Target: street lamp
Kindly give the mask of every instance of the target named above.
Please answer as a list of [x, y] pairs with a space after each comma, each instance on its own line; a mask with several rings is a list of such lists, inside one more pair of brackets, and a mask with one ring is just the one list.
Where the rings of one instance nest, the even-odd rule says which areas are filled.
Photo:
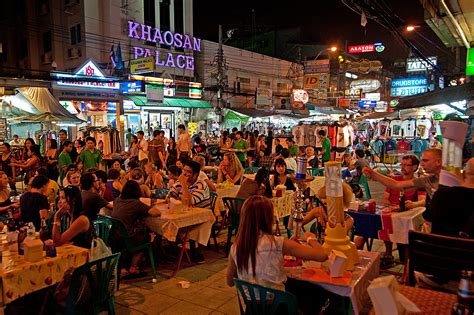
[[406, 27], [406, 31], [409, 32], [411, 32], [415, 30], [417, 27], [418, 26], [409, 25]]
[[328, 47], [322, 50], [320, 50], [314, 59], [315, 60], [317, 60], [321, 54], [321, 53], [326, 52], [324, 51], [331, 53], [331, 52], [335, 52], [339, 49], [335, 46], [330, 46], [332, 47]]

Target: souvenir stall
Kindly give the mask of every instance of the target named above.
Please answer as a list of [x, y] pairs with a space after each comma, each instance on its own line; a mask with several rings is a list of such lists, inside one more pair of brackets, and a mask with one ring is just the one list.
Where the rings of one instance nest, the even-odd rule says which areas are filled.
[[89, 136], [96, 138], [96, 148], [101, 151], [105, 155], [109, 155], [123, 151], [123, 144], [121, 143], [121, 139], [119, 135], [119, 131], [117, 128], [109, 127], [98, 127], [88, 126], [79, 128], [78, 134], [78, 138], [83, 139]]
[[292, 129], [293, 138], [297, 146], [314, 146], [317, 150], [322, 148], [322, 144], [318, 136], [319, 130], [324, 130], [331, 143], [332, 151], [332, 159], [337, 160], [341, 159], [346, 150], [352, 145], [354, 137], [354, 130], [351, 122], [346, 121], [336, 122], [322, 121], [318, 122], [309, 123], [303, 122], [299, 124]]

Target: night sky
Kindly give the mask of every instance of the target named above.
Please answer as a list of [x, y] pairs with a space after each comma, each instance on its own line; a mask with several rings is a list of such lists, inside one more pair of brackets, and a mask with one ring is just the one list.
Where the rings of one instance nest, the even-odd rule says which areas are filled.
[[[343, 48], [347, 39], [348, 45], [367, 44], [382, 42], [387, 49], [382, 53], [374, 56], [365, 53], [366, 58], [378, 58], [389, 61], [407, 58], [408, 50], [385, 29], [374, 21], [368, 20], [365, 30], [360, 24], [361, 17], [343, 4], [340, 0], [275, 1], [259, 0], [241, 0], [237, 2], [225, 2], [225, 8], [222, 1], [210, 0], [208, 1], [194, 1], [194, 35], [201, 38], [216, 41], [218, 37], [218, 25], [222, 23], [224, 31], [234, 28], [248, 29], [252, 23], [252, 9], [255, 9], [255, 23], [258, 29], [275, 29], [291, 27], [301, 27], [303, 31], [303, 36], [300, 40], [306, 43], [333, 45]], [[436, 48], [437, 54], [445, 54], [450, 53], [426, 24], [423, 19], [423, 8], [419, 0], [388, 0], [386, 2], [392, 11], [409, 24], [421, 25], [417, 31], [440, 47], [443, 51]], [[409, 33], [408, 37], [424, 54], [433, 54], [433, 45], [417, 34]]]

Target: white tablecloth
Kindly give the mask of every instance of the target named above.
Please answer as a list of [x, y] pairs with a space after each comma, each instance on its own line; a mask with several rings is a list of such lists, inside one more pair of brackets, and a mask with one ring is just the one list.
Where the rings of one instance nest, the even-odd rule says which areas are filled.
[[[389, 240], [395, 243], [408, 244], [408, 232], [411, 230], [421, 231], [424, 220], [421, 214], [425, 211], [425, 207], [419, 207], [407, 211], [401, 212], [395, 212], [387, 214], [382, 212], [381, 215], [383, 230], [386, 230], [386, 233], [379, 233], [380, 239], [385, 240]], [[389, 239], [385, 239], [384, 235], [388, 235]]]
[[350, 297], [354, 313], [357, 314], [363, 309], [363, 305], [370, 300], [367, 291], [370, 281], [379, 276], [380, 253], [374, 252], [359, 251], [361, 262], [352, 273], [352, 280], [350, 286], [344, 286], [317, 282], [306, 279], [302, 274], [305, 269], [304, 267], [285, 267], [285, 269], [287, 276], [296, 279], [313, 283], [318, 285], [328, 291], [338, 295]]
[[176, 241], [176, 239], [179, 229], [183, 228], [190, 227], [189, 235], [189, 239], [194, 240], [203, 245], [207, 245], [210, 237], [212, 226], [215, 221], [215, 217], [210, 209], [198, 208], [191, 208], [189, 211], [176, 213], [169, 210], [166, 204], [157, 205], [161, 212], [161, 217], [147, 217], [145, 220], [145, 224], [153, 231], [163, 236], [170, 241]]
[[313, 181], [310, 182], [309, 185], [312, 197], [313, 196], [317, 196], [319, 190], [325, 186], [325, 177], [323, 176], [315, 176]]

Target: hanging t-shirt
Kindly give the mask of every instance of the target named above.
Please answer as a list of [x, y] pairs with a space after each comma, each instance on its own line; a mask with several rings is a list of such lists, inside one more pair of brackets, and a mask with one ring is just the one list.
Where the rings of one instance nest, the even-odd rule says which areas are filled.
[[297, 146], [304, 146], [305, 144], [305, 132], [304, 134], [305, 129], [304, 126], [295, 126], [292, 132], [294, 141]]
[[401, 153], [405, 153], [410, 150], [410, 142], [403, 140], [397, 142], [398, 152]]
[[383, 141], [379, 140], [373, 140], [370, 142], [370, 146], [373, 151], [376, 155], [380, 155], [382, 153], [382, 149], [384, 145]]
[[317, 135], [318, 126], [312, 125], [308, 125], [310, 126], [306, 126], [305, 133], [305, 145], [308, 146], [316, 146], [318, 140]]
[[414, 153], [418, 155], [422, 153], [423, 151], [423, 141], [418, 139], [411, 142], [411, 149]]
[[390, 123], [391, 122], [387, 120], [383, 120], [379, 122], [379, 135], [382, 136], [389, 136]]
[[415, 137], [416, 129], [416, 120], [414, 119], [407, 119], [402, 122], [402, 126], [403, 134], [404, 137], [411, 137], [411, 138]]
[[391, 136], [394, 137], [398, 138], [402, 137], [402, 121], [398, 119], [394, 120], [393, 119], [390, 123]]
[[327, 130], [328, 130], [327, 135], [327, 136], [330, 141], [331, 147], [336, 147], [337, 139], [337, 127], [335, 126], [329, 126]]
[[341, 148], [349, 146], [351, 144], [350, 139], [351, 139], [348, 125], [345, 125], [347, 126], [337, 128], [337, 140], [336, 147], [340, 147]]
[[422, 140], [422, 152], [423, 152], [429, 148], [429, 141], [427, 140]]
[[312, 145], [316, 147], [316, 148], [320, 148], [322, 147], [322, 143], [319, 138], [318, 135], [319, 130], [324, 130], [327, 136], [328, 134], [328, 127], [326, 126], [315, 126], [315, 128], [314, 135], [315, 139]]
[[386, 153], [390, 153], [392, 151], [396, 150], [396, 144], [397, 144], [395, 140], [391, 139], [386, 141], [385, 141], [384, 145], [385, 147], [385, 151]]
[[421, 138], [422, 139], [428, 139], [430, 134], [430, 131], [432, 124], [430, 120], [426, 118], [424, 118], [418, 120], [416, 126], [416, 136]]

